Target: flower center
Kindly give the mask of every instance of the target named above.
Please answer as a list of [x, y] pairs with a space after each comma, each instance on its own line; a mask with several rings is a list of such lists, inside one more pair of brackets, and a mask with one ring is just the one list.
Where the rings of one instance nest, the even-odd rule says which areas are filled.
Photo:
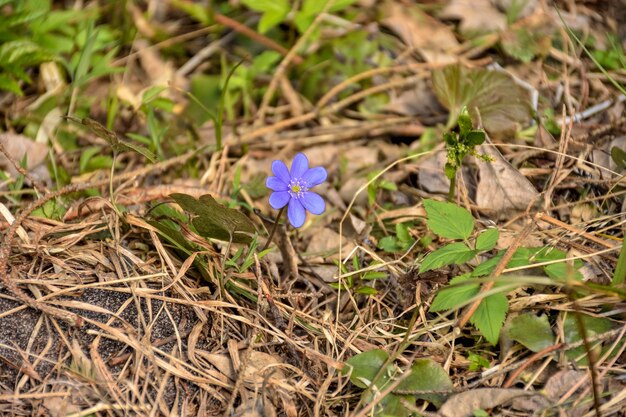
[[288, 191], [291, 197], [294, 198], [298, 199], [302, 197], [308, 190], [307, 184], [303, 181], [300, 179], [292, 179], [289, 183], [289, 189]]

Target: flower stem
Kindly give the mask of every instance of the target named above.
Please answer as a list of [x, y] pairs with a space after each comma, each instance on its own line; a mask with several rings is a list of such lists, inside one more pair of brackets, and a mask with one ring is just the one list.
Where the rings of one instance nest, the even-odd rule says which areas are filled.
[[271, 243], [279, 224], [280, 217], [281, 217], [286, 207], [285, 205], [278, 213], [271, 231], [269, 236], [265, 244], [261, 250], [261, 252], [267, 249], [270, 244]]

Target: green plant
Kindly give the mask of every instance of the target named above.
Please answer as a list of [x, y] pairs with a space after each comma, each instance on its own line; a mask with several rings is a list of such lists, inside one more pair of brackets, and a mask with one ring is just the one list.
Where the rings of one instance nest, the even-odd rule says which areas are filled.
[[606, 37], [608, 45], [608, 49], [604, 50], [594, 49], [591, 54], [598, 64], [608, 70], [626, 69], [626, 58], [617, 36], [611, 34], [607, 34]]
[[[242, 0], [242, 3], [251, 9], [263, 13], [258, 27], [260, 33], [265, 33], [280, 23], [285, 21], [293, 8], [293, 3], [287, 0]], [[330, 0], [323, 1], [313, 0], [304, 0], [300, 9], [295, 12], [294, 21], [296, 27], [300, 33], [304, 33], [318, 14], [322, 12]], [[334, 0], [327, 11], [329, 13], [338, 12], [350, 6], [356, 0]]]
[[410, 248], [415, 242], [415, 238], [411, 235], [409, 230], [412, 225], [408, 223], [397, 223], [395, 226], [395, 235], [386, 236], [380, 239], [378, 243], [378, 247], [383, 250], [391, 253], [404, 252]]
[[348, 290], [352, 290], [357, 294], [370, 295], [374, 295], [378, 293], [374, 286], [376, 280], [387, 278], [388, 274], [382, 271], [377, 271], [376, 267], [380, 262], [373, 260], [367, 266], [363, 267], [363, 261], [358, 254], [353, 257], [352, 268], [351, 272], [345, 263], [335, 262], [340, 266], [342, 274], [346, 276], [343, 282], [332, 283], [328, 284], [335, 289], [339, 289], [343, 291]]
[[[44, 42], [46, 34], [53, 35], [59, 35], [53, 22], [58, 22], [62, 25], [66, 21], [72, 18], [71, 14], [58, 12], [51, 12], [49, 2], [29, 0], [21, 1], [16, 0], [10, 1], [0, 1], [0, 89], [6, 90], [18, 95], [23, 95], [21, 83], [31, 84], [32, 80], [28, 72], [30, 68], [45, 62], [52, 61], [57, 59], [54, 51], [48, 48], [49, 44]], [[44, 22], [48, 17], [51, 22]]]
[[[350, 375], [350, 381], [358, 387], [364, 390], [361, 395], [360, 404], [367, 405], [375, 401], [376, 404], [373, 408], [373, 415], [403, 417], [413, 415], [413, 410], [404, 405], [412, 405], [419, 399], [427, 401], [439, 406], [443, 403], [446, 393], [453, 391], [453, 386], [448, 375], [440, 365], [431, 359], [425, 358], [415, 360], [409, 369], [403, 372], [393, 362], [390, 358], [389, 353], [381, 349], [376, 349], [353, 356], [347, 362], [343, 372]], [[393, 384], [397, 384], [390, 393], [381, 398], [381, 392]], [[435, 393], [424, 393], [431, 391]]]
[[444, 168], [445, 175], [450, 181], [450, 185], [448, 197], [450, 201], [454, 199], [457, 172], [461, 167], [464, 158], [468, 155], [472, 155], [485, 161], [490, 161], [489, 156], [478, 154], [475, 148], [480, 145], [485, 141], [486, 137], [484, 130], [480, 129], [473, 129], [471, 119], [466, 107], [464, 107], [459, 116], [457, 122], [459, 130], [458, 133], [449, 131], [444, 134], [444, 138], [447, 154], [447, 161]]
[[[498, 229], [487, 229], [472, 237], [475, 224], [472, 214], [463, 208], [451, 203], [425, 200], [424, 205], [428, 217], [427, 222], [429, 229], [441, 238], [450, 239], [454, 241], [430, 253], [421, 260], [419, 269], [420, 273], [454, 264], [463, 266], [470, 271], [451, 279], [448, 286], [439, 291], [431, 304], [430, 311], [434, 312], [457, 309], [470, 303], [480, 292], [480, 285], [488, 278], [506, 252], [502, 250], [486, 261], [480, 261], [479, 255], [483, 256], [494, 248], [499, 238]], [[508, 300], [505, 293], [522, 284], [498, 279], [492, 291], [485, 295], [470, 321], [491, 344], [497, 343], [508, 309]], [[538, 248], [519, 248], [507, 264], [507, 268], [526, 266], [539, 263], [544, 273], [558, 284], [564, 284], [569, 277], [579, 280], [583, 277], [578, 270], [583, 264], [577, 259], [571, 266], [565, 262], [566, 254], [558, 249], [547, 247]]]

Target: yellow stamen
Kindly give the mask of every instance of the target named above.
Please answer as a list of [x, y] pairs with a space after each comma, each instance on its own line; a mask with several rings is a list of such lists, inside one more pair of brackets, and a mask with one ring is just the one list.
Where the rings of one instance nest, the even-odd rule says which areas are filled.
[[301, 191], [301, 187], [298, 185], [293, 185], [291, 189], [293, 193], [299, 193]]

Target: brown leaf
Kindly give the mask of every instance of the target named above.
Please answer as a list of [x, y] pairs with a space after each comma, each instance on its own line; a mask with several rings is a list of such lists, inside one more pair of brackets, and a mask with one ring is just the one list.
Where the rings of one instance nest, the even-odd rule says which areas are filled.
[[398, 35], [408, 47], [413, 48], [421, 54], [425, 60], [431, 63], [453, 63], [456, 59], [450, 52], [459, 46], [459, 44], [451, 28], [447, 26], [425, 13], [417, 7], [409, 7], [396, 2], [386, 1], [381, 8], [386, 14], [382, 22]]
[[64, 397], [51, 397], [43, 399], [43, 406], [48, 410], [50, 417], [63, 417], [80, 411], [80, 407], [72, 403], [70, 398]]
[[[45, 144], [38, 143], [23, 135], [10, 133], [0, 134], [0, 142], [4, 147], [10, 158], [20, 165], [26, 154], [27, 164], [25, 169], [31, 170], [44, 162], [47, 156], [48, 148]], [[6, 170], [12, 175], [17, 175], [18, 173], [15, 169], [13, 163], [6, 158], [4, 154], [0, 153], [0, 169]]]
[[484, 409], [493, 408], [500, 405], [522, 396], [533, 396], [537, 394], [520, 389], [479, 388], [454, 395], [447, 400], [439, 410], [439, 414], [443, 417], [470, 417], [474, 415], [473, 411], [477, 409]]
[[535, 202], [539, 194], [530, 181], [506, 161], [497, 149], [492, 144], [480, 145], [478, 152], [492, 157], [492, 162], [478, 161], [480, 179], [477, 186], [476, 197], [477, 206], [491, 210], [502, 218], [517, 212], [526, 210], [530, 204]]
[[504, 30], [507, 25], [507, 21], [506, 16], [495, 7], [490, 0], [451, 0], [439, 16], [446, 19], [459, 19], [461, 22], [459, 28], [462, 33], [469, 34], [486, 33]]

